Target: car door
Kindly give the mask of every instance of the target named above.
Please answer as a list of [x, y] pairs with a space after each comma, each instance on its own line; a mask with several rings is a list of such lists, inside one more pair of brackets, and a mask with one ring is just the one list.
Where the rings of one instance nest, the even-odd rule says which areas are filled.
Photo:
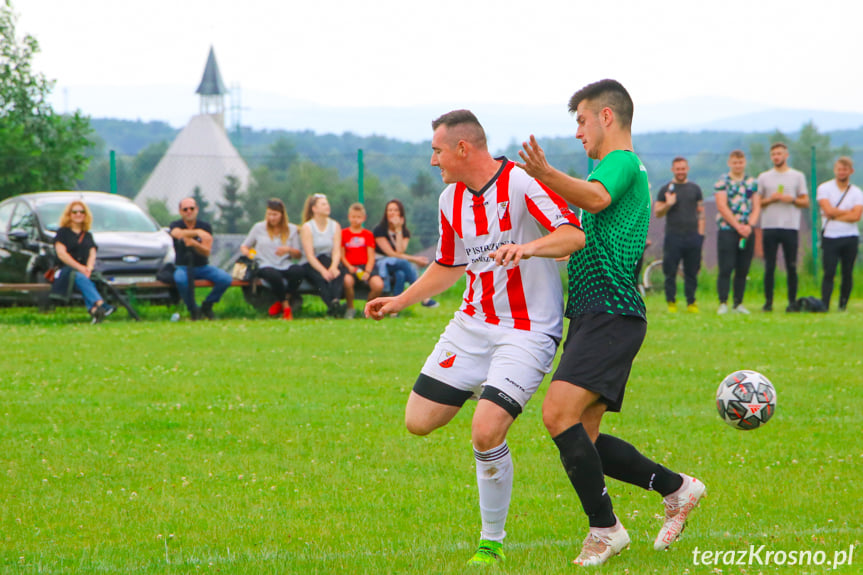
[[6, 283], [14, 281], [15, 274], [13, 273], [14, 267], [14, 254], [18, 247], [12, 243], [7, 234], [10, 220], [18, 202], [8, 202], [0, 205], [0, 283]]
[[[15, 209], [10, 220], [7, 232], [7, 249], [11, 255], [8, 260], [8, 282], [15, 283], [29, 283], [35, 281], [36, 265], [44, 255], [44, 246], [40, 241], [37, 219], [32, 209], [25, 202], [17, 202]], [[18, 235], [23, 239], [11, 239], [14, 234]]]

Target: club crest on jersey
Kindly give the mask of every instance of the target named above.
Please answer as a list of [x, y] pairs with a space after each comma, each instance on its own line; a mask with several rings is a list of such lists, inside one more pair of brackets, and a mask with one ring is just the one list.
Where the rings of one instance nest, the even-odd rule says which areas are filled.
[[439, 357], [439, 365], [443, 368], [448, 368], [452, 367], [456, 358], [456, 354], [448, 351], [443, 351]]
[[497, 204], [497, 213], [500, 220], [508, 219], [509, 215], [508, 211], [509, 201], [504, 201]]

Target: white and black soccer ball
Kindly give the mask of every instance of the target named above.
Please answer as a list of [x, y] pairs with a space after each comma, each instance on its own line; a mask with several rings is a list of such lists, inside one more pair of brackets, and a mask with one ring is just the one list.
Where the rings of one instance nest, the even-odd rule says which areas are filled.
[[749, 430], [757, 428], [768, 422], [775, 412], [777, 396], [774, 386], [765, 376], [758, 372], [750, 370], [741, 370], [733, 373], [724, 378], [720, 384], [716, 394], [716, 404], [719, 415], [726, 423], [738, 430]]

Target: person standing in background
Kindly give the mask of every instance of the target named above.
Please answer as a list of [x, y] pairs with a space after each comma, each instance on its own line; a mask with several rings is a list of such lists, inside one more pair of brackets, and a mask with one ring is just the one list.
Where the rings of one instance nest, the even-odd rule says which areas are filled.
[[660, 189], [654, 207], [655, 217], [660, 218], [667, 216], [663, 249], [663, 270], [665, 277], [665, 294], [669, 312], [677, 312], [676, 295], [677, 286], [676, 280], [681, 260], [683, 265], [684, 279], [684, 291], [687, 304], [687, 311], [697, 313], [698, 309], [696, 301], [697, 277], [701, 264], [702, 250], [705, 231], [705, 221], [702, 190], [698, 185], [688, 180], [689, 164], [684, 157], [676, 157], [672, 162], [673, 180]]
[[848, 157], [842, 156], [834, 164], [835, 178], [817, 187], [817, 200], [822, 213], [822, 222], [823, 276], [821, 294], [825, 308], [829, 310], [837, 264], [841, 262], [841, 283], [838, 309], [845, 312], [853, 284], [853, 270], [858, 251], [859, 235], [858, 223], [863, 213], [863, 191], [851, 183], [850, 178], [853, 173], [853, 161]]
[[757, 193], [757, 181], [745, 174], [746, 162], [745, 154], [740, 150], [732, 150], [728, 160], [729, 172], [721, 176], [714, 186], [717, 209], [718, 236], [717, 245], [719, 272], [717, 283], [717, 291], [720, 304], [716, 313], [723, 314], [728, 312], [727, 300], [729, 295], [732, 274], [734, 275], [733, 290], [733, 310], [738, 313], [749, 314], [748, 310], [742, 305], [746, 284], [746, 279], [754, 252], [754, 237], [753, 230], [758, 221], [760, 213], [760, 197]]
[[770, 313], [773, 307], [774, 279], [778, 249], [781, 245], [787, 276], [787, 294], [788, 302], [786, 312], [799, 311], [796, 305], [798, 280], [797, 273], [797, 256], [799, 241], [799, 232], [802, 210], [809, 207], [808, 191], [804, 174], [788, 165], [788, 152], [786, 144], [782, 142], [774, 142], [769, 150], [773, 168], [760, 174], [757, 180], [758, 193], [760, 197], [762, 238], [765, 264], [764, 283], [765, 302], [762, 310]]

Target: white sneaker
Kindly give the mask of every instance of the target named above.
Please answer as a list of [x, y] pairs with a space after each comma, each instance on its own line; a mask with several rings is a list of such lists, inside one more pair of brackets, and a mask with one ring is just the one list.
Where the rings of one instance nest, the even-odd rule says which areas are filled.
[[612, 528], [590, 528], [589, 534], [584, 541], [582, 551], [572, 563], [583, 566], [594, 566], [603, 564], [611, 557], [618, 554], [630, 544], [630, 537], [616, 516], [617, 522]]
[[736, 305], [733, 309], [734, 312], [742, 314], [748, 315], [751, 313], [741, 304]]
[[654, 542], [654, 550], [660, 550], [666, 549], [672, 543], [678, 539], [685, 527], [688, 516], [706, 494], [706, 486], [699, 480], [684, 474], [680, 474], [683, 479], [683, 485], [676, 491], [663, 499], [665, 507], [665, 519], [664, 524]]
[[354, 319], [356, 316], [357, 312], [355, 308], [353, 307], [348, 307], [344, 314], [344, 318], [347, 319]]
[[717, 314], [722, 315], [722, 314], [726, 314], [728, 312], [728, 308], [727, 304], [723, 303], [721, 303], [718, 308], [717, 310]]

